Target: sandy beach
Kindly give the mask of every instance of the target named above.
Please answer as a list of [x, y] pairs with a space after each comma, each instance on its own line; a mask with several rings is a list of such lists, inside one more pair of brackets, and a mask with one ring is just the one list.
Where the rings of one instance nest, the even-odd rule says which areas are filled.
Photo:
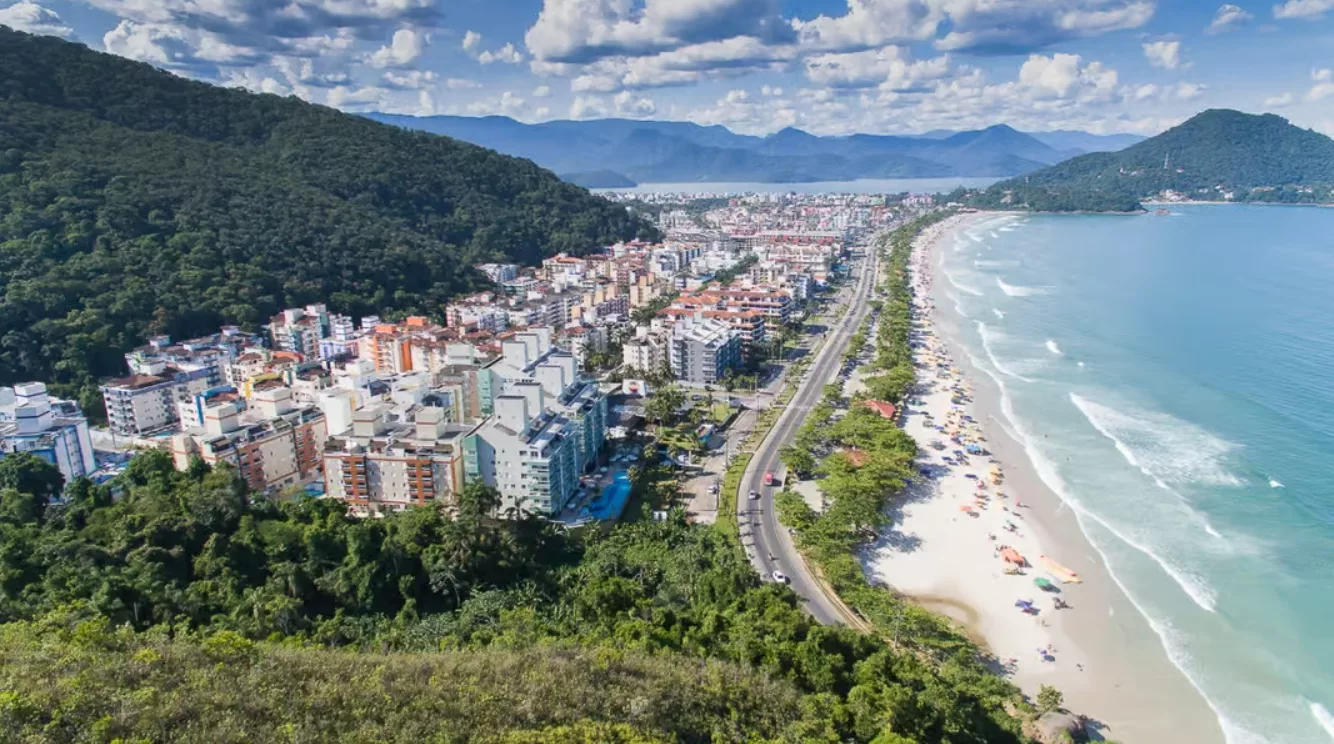
[[[916, 242], [912, 266], [916, 300], [914, 330], [919, 387], [906, 409], [905, 428], [923, 449], [918, 464], [932, 475], [916, 484], [895, 515], [895, 526], [866, 557], [867, 568], [874, 576], [933, 610], [953, 617], [1001, 661], [1005, 674], [1031, 696], [1045, 683], [1063, 691], [1066, 708], [1089, 717], [1096, 736], [1123, 742], [1220, 742], [1224, 739], [1215, 714], [1182, 673], [1170, 661], [1148, 623], [1118, 587], [1081, 531], [1074, 513], [1042, 482], [1021, 442], [1007, 432], [1000, 388], [981, 370], [973, 366], [957, 341], [957, 320], [935, 306], [932, 295], [935, 245], [957, 230], [1001, 216], [991, 213], [960, 215], [927, 230]], [[1030, 601], [1031, 610], [1016, 604]]]

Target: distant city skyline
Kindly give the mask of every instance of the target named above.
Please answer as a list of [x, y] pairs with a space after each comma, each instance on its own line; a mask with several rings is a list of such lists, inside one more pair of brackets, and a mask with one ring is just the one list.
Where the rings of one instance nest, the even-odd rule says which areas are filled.
[[913, 133], [936, 129], [969, 129], [1004, 123], [1026, 130], [1079, 129], [1099, 133], [1155, 134], [1208, 107], [1278, 113], [1301, 125], [1334, 135], [1334, 0], [1294, 0], [1236, 3], [1133, 0], [477, 0], [0, 0], [0, 25], [67, 38], [201, 80], [305, 99], [353, 112], [510, 116], [526, 122], [614, 117], [689, 121], [763, 135], [790, 125], [816, 134]]

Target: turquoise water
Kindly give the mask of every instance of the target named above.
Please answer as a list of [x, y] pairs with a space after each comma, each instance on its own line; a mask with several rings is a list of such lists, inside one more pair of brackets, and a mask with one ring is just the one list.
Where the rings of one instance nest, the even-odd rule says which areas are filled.
[[1007, 428], [1023, 442], [1044, 480], [1063, 498], [1125, 592], [1149, 621], [1172, 661], [1183, 670], [1218, 715], [1229, 742], [1313, 743], [1334, 741], [1334, 736], [1334, 513], [1334, 210], [1273, 207], [1177, 206], [1170, 216], [1035, 216], [998, 218], [946, 239], [935, 258], [948, 279], [938, 287], [940, 306], [960, 314], [961, 341], [975, 362], [1002, 385]]

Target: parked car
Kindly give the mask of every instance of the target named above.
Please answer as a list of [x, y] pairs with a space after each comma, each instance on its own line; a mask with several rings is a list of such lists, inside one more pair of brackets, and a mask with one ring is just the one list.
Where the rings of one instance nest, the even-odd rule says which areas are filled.
[[772, 580], [778, 583], [789, 584], [790, 580], [785, 574], [780, 571], [775, 570], [772, 574]]

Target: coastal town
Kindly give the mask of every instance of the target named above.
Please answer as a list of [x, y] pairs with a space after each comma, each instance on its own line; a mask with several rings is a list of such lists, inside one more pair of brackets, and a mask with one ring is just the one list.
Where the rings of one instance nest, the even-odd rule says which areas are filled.
[[221, 327], [216, 334], [194, 339], [153, 338], [125, 355], [127, 374], [101, 383], [106, 423], [91, 424], [75, 403], [52, 397], [41, 381], [0, 389], [4, 452], [33, 451], [57, 465], [68, 484], [81, 476], [108, 482], [136, 451], [165, 450], [182, 471], [194, 461], [235, 466], [253, 493], [342, 500], [354, 516], [380, 516], [415, 505], [450, 504], [467, 483], [481, 483], [501, 493], [500, 514], [535, 514], [572, 523], [619, 518], [629, 495], [627, 471], [642, 455], [646, 395], [665, 385], [685, 391], [683, 409], [717, 399], [697, 431], [706, 456], [712, 432], [737, 415], [780, 370], [786, 351], [803, 340], [803, 323], [846, 274], [849, 251], [924, 203], [892, 203], [882, 196], [751, 195], [697, 204], [688, 196], [658, 213], [662, 242], [623, 242], [580, 256], [557, 254], [532, 267], [495, 263], [476, 266], [491, 287], [450, 301], [443, 317], [348, 317], [320, 303], [282, 311], [261, 328]]

